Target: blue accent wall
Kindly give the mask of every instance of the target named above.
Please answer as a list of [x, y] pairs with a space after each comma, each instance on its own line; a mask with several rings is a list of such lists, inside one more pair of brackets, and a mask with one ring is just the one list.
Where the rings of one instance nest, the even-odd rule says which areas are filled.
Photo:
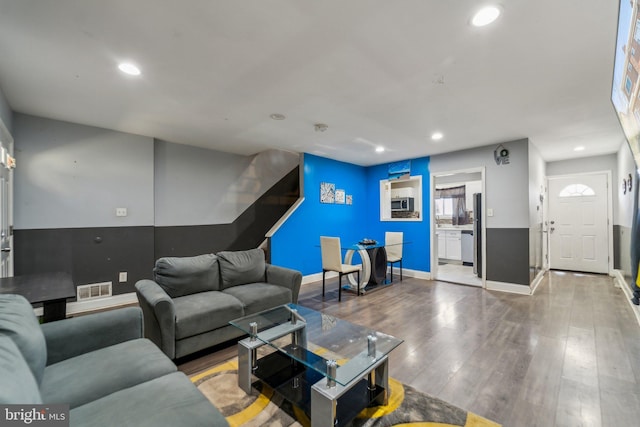
[[367, 211], [372, 212], [367, 216], [367, 235], [379, 241], [384, 241], [385, 231], [396, 231], [403, 232], [403, 239], [406, 243], [403, 247], [403, 267], [409, 269], [430, 272], [430, 210], [429, 206], [430, 200], [430, 188], [429, 157], [411, 159], [411, 176], [422, 176], [422, 221], [380, 221], [380, 181], [388, 178], [388, 164], [383, 164], [367, 168], [367, 182], [368, 202]]
[[[364, 167], [311, 155], [305, 153], [303, 169], [305, 200], [273, 236], [271, 240], [271, 262], [276, 265], [284, 266], [301, 271], [304, 276], [322, 271], [320, 248], [320, 236], [339, 236], [343, 245], [360, 240], [366, 233], [366, 217], [367, 195], [366, 170]], [[320, 182], [334, 183], [337, 189], [344, 189], [346, 194], [353, 196], [353, 205], [320, 203]]]
[[[320, 235], [340, 237], [343, 246], [356, 242], [365, 237], [384, 242], [385, 231], [403, 231], [405, 242], [411, 242], [404, 247], [403, 267], [421, 271], [430, 271], [429, 170], [429, 158], [411, 159], [411, 176], [422, 175], [423, 195], [423, 222], [380, 221], [380, 180], [388, 178], [388, 163], [366, 168], [305, 153], [303, 165], [304, 192], [305, 200], [273, 236], [271, 240], [271, 263], [299, 270], [304, 275], [316, 274], [322, 271], [320, 248]], [[353, 205], [320, 203], [320, 182], [334, 183], [337, 189], [344, 189], [347, 195], [353, 195]], [[353, 262], [360, 262], [357, 258]]]

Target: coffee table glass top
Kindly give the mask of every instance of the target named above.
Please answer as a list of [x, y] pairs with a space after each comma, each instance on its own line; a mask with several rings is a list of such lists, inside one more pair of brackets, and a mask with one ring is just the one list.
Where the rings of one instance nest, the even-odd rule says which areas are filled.
[[[401, 339], [361, 326], [294, 304], [288, 304], [229, 322], [251, 336], [251, 323], [257, 324], [257, 339], [327, 377], [327, 360], [335, 360], [338, 366], [335, 377], [330, 377], [341, 385], [345, 385], [369, 371], [373, 365], [403, 342]], [[301, 338], [298, 343], [292, 343], [290, 335], [274, 334], [274, 330], [285, 331], [301, 330]]]

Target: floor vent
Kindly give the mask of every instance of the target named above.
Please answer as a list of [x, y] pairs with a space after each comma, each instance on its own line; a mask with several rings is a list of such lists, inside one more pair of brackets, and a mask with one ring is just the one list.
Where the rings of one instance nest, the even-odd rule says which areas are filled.
[[77, 286], [77, 301], [89, 300], [107, 297], [112, 296], [112, 282], [104, 282], [98, 283]]

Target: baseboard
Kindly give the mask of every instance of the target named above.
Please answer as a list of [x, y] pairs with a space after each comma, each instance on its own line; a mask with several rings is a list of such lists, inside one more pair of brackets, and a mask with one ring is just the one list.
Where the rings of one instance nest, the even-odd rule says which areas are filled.
[[[132, 293], [121, 294], [98, 299], [84, 301], [67, 303], [66, 312], [67, 316], [77, 314], [103, 309], [114, 308], [123, 305], [133, 304], [138, 302], [138, 300], [135, 292], [130, 292]], [[42, 306], [34, 309], [34, 313], [38, 316], [42, 316], [43, 312]]]
[[486, 280], [486, 289], [496, 291], [511, 293], [526, 295], [531, 295], [532, 293], [531, 288], [527, 285], [516, 284], [503, 282], [492, 281]]
[[[431, 280], [432, 277], [430, 272], [402, 268], [403, 276], [426, 280]], [[394, 270], [395, 275], [399, 275], [399, 268], [394, 266]], [[387, 267], [387, 273], [390, 274], [390, 267]]]
[[636, 306], [631, 300], [633, 297], [632, 291], [627, 284], [623, 274], [621, 270], [613, 270], [614, 283], [616, 287], [620, 287], [625, 295], [626, 299], [635, 315], [637, 321], [640, 326], [640, 306]]
[[[318, 273], [316, 273], [308, 275], [302, 277], [302, 280], [301, 285], [304, 285], [323, 280], [322, 279], [322, 272]], [[338, 277], [338, 272], [329, 271], [325, 274], [325, 278], [328, 279]]]
[[[431, 273], [429, 272], [422, 271], [403, 268], [403, 276], [426, 280], [431, 280]], [[303, 276], [302, 281], [302, 285], [304, 285], [322, 280], [322, 272]], [[338, 274], [334, 272], [326, 272], [326, 279], [333, 278], [338, 276]], [[399, 274], [398, 268], [394, 267], [394, 272], [396, 275]], [[388, 274], [391, 270], [388, 268]]]
[[546, 272], [545, 270], [541, 270], [537, 275], [530, 286], [530, 294], [533, 295], [541, 282]]

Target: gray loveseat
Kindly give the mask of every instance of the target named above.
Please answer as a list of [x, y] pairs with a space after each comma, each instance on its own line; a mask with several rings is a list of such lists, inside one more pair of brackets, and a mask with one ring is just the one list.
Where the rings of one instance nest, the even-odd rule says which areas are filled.
[[43, 324], [39, 324], [31, 305], [20, 295], [0, 295], [0, 405], [9, 404], [31, 405], [40, 404], [68, 404], [70, 408], [69, 420], [71, 426], [154, 426], [228, 426], [226, 420], [220, 413], [177, 367], [149, 340], [142, 338], [142, 314], [139, 308], [131, 307]]
[[140, 280], [135, 285], [139, 302], [144, 314], [145, 334], [172, 360], [244, 335], [241, 330], [227, 324], [231, 320], [287, 303], [297, 302], [302, 276], [300, 272], [266, 263], [264, 253], [260, 248], [246, 251], [228, 251], [191, 257], [170, 257], [157, 259], [154, 271], [155, 280]]

